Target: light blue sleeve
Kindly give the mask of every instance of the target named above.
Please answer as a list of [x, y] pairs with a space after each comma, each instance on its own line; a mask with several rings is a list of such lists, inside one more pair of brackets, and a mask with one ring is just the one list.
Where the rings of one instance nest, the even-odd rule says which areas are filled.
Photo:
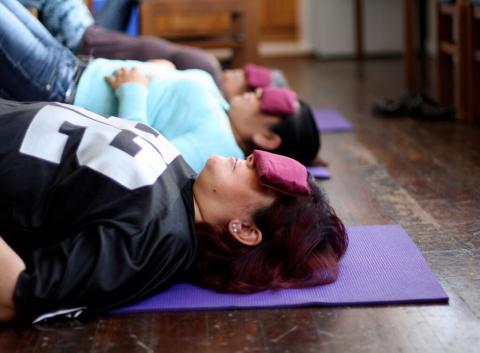
[[198, 135], [197, 131], [191, 131], [180, 136], [169, 140], [179, 151], [184, 159], [198, 175], [204, 167], [205, 164], [208, 159], [210, 151], [206, 150], [205, 146], [199, 147], [197, 143], [198, 139]]
[[150, 125], [147, 116], [147, 108], [148, 88], [142, 84], [136, 83], [125, 83], [115, 90], [115, 93], [118, 99], [118, 116], [130, 120], [139, 122]]

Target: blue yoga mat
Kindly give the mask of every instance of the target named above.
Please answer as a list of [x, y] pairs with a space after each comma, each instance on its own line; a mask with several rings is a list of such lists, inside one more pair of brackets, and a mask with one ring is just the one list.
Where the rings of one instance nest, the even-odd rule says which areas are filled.
[[349, 240], [349, 247], [340, 265], [340, 270], [338, 280], [331, 284], [309, 288], [299, 289], [272, 290], [251, 294], [221, 294], [186, 283], [178, 284], [165, 291], [138, 303], [114, 311], [114, 314], [180, 310], [201, 310], [247, 308], [270, 308], [312, 306], [340, 306], [414, 303], [448, 303], [448, 297], [415, 244], [400, 225], [378, 225], [376, 226], [356, 226], [348, 228]]
[[315, 109], [313, 113], [316, 124], [319, 131], [323, 133], [334, 132], [345, 132], [352, 131], [353, 125], [346, 119], [335, 109]]
[[332, 178], [331, 177], [331, 174], [329, 170], [325, 167], [321, 166], [308, 166], [306, 167], [309, 173], [314, 177], [318, 179], [323, 179], [323, 180]]

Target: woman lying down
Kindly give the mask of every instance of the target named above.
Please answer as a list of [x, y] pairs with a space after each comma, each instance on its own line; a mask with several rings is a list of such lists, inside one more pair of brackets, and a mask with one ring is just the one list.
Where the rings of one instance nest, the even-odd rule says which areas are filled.
[[342, 223], [304, 166], [289, 158], [256, 150], [245, 160], [212, 156], [197, 177], [172, 145], [159, 133], [146, 125], [112, 117], [106, 118], [78, 107], [56, 103], [21, 103], [0, 99], [0, 266], [0, 319], [5, 322], [15, 318], [32, 320], [46, 313], [99, 314], [152, 295], [176, 281], [188, 279], [200, 285], [220, 291], [245, 293], [269, 289], [311, 286], [335, 281], [337, 274], [337, 263], [347, 248], [347, 237]]

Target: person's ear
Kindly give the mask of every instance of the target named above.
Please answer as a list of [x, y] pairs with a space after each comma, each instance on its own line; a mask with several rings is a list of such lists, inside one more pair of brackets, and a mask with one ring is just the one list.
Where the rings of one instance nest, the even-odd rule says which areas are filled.
[[233, 220], [229, 221], [228, 226], [229, 233], [239, 242], [245, 245], [250, 246], [254, 246], [260, 244], [262, 240], [262, 233], [258, 227], [254, 224], [246, 223], [238, 219]]
[[257, 132], [253, 134], [252, 139], [255, 145], [261, 148], [261, 149], [270, 150], [275, 150], [281, 145], [282, 141], [281, 137], [277, 134], [269, 130], [267, 131]]

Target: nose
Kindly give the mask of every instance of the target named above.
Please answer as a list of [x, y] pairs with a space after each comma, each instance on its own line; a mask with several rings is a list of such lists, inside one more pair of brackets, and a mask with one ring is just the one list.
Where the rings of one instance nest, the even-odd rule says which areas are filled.
[[251, 154], [247, 157], [246, 162], [247, 167], [252, 168], [254, 168], [255, 164], [254, 162], [254, 158], [253, 154]]

